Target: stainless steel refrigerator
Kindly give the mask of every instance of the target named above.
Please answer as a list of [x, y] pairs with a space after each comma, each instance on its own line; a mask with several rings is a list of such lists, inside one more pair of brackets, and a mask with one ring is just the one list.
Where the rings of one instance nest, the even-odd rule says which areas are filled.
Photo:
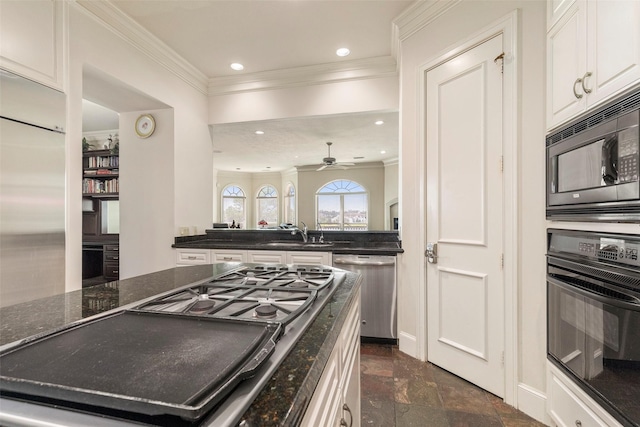
[[0, 69], [0, 307], [65, 292], [65, 136], [64, 132], [66, 101], [63, 93]]

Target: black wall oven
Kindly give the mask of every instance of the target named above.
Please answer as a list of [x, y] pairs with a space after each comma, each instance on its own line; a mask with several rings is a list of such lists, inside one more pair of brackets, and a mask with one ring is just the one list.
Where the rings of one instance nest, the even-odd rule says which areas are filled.
[[548, 331], [547, 339], [548, 359], [572, 379], [604, 408], [626, 426], [640, 426], [640, 277], [638, 255], [640, 248], [640, 236], [565, 230], [548, 229], [547, 277]]
[[639, 135], [640, 113], [640, 89], [636, 89], [611, 103], [607, 106], [575, 121], [570, 125], [548, 136], [546, 140], [547, 150], [547, 218], [557, 220], [604, 220], [620, 222], [640, 222], [640, 146]]

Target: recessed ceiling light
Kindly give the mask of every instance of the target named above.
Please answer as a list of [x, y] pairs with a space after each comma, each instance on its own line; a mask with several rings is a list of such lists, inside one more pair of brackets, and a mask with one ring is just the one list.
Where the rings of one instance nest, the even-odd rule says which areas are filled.
[[379, 153], [384, 154], [386, 154], [386, 152], [387, 151], [383, 150]]
[[336, 52], [337, 55], [343, 57], [347, 56], [350, 54], [350, 50], [347, 48], [338, 48]]
[[380, 125], [384, 124], [384, 121], [380, 120], [379, 120], [375, 122], [375, 125]]
[[244, 67], [242, 64], [238, 63], [233, 63], [229, 66], [234, 70], [237, 71], [241, 71], [245, 68]]
[[256, 129], [255, 134], [259, 135], [263, 135], [264, 133], [264, 131], [258, 130], [257, 131]]

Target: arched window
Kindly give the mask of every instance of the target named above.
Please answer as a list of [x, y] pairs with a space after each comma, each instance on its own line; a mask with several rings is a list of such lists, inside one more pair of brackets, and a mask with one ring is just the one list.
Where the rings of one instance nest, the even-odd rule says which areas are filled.
[[364, 231], [368, 230], [368, 192], [359, 184], [353, 181], [347, 180], [337, 180], [328, 183], [318, 190], [316, 194], [317, 202], [317, 212], [316, 214], [317, 222], [324, 230]]
[[284, 197], [284, 223], [296, 224], [296, 199], [295, 188], [292, 183], [288, 183]]
[[257, 219], [256, 221], [258, 226], [267, 226], [265, 225], [276, 226], [278, 223], [278, 196], [277, 191], [273, 186], [265, 185], [259, 191], [256, 200], [256, 211]]
[[222, 221], [231, 225], [234, 221], [236, 225], [244, 227], [246, 224], [246, 211], [245, 207], [246, 199], [244, 191], [239, 187], [235, 185], [227, 185], [222, 192]]

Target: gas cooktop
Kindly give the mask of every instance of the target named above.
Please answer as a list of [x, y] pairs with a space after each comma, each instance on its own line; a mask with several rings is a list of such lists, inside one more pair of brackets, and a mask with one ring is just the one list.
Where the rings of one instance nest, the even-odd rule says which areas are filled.
[[318, 296], [318, 292], [323, 290], [332, 283], [334, 275], [331, 269], [317, 267], [291, 266], [260, 266], [253, 268], [242, 268], [207, 282], [182, 288], [149, 301], [135, 308], [142, 311], [173, 313], [184, 313], [192, 315], [237, 319], [248, 321], [259, 320], [272, 320], [287, 324], [306, 310]]
[[[45, 421], [51, 426], [88, 425], [121, 426], [133, 423], [145, 425], [236, 426], [244, 413], [346, 276], [343, 271], [319, 266], [287, 265], [246, 265], [225, 274], [164, 293], [109, 313], [82, 321], [52, 332], [33, 337], [3, 349], [0, 353], [0, 421], [21, 419], [27, 423]], [[161, 390], [174, 390], [168, 395]]]

